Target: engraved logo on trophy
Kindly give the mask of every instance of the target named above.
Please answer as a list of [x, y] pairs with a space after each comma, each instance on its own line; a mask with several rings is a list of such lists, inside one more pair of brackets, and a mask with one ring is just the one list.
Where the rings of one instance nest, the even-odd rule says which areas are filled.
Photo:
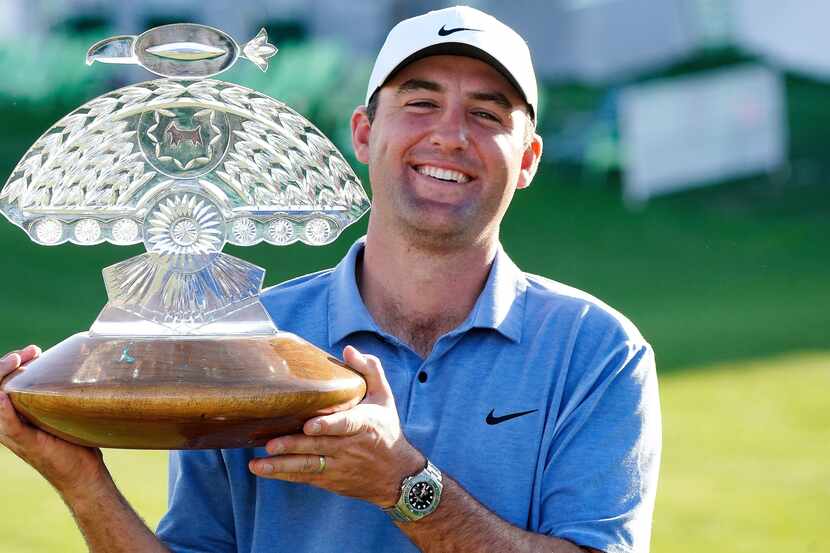
[[124, 87], [91, 100], [56, 123], [25, 153], [0, 193], [0, 211], [39, 244], [144, 244], [146, 253], [103, 269], [108, 301], [89, 331], [66, 339], [2, 384], [19, 411], [39, 426], [63, 438], [88, 445], [153, 448], [232, 447], [255, 445], [276, 434], [296, 431], [310, 415], [356, 404], [366, 389], [361, 378], [300, 338], [277, 330], [258, 298], [265, 271], [249, 263], [221, 252], [226, 242], [244, 247], [262, 242], [280, 246], [300, 242], [311, 245], [326, 245], [367, 211], [370, 203], [357, 177], [333, 144], [305, 118], [278, 100], [235, 84], [209, 79], [243, 57], [265, 71], [277, 49], [268, 43], [264, 29], [242, 48], [223, 31], [196, 24], [171, 24], [138, 35], [113, 37], [92, 45], [86, 62], [136, 63], [165, 78]]
[[158, 109], [144, 113], [139, 122], [139, 141], [147, 159], [156, 169], [174, 178], [184, 178], [205, 173], [213, 168], [222, 159], [229, 142], [227, 116], [223, 113], [210, 109], [195, 110], [191, 108], [179, 108], [178, 110]]

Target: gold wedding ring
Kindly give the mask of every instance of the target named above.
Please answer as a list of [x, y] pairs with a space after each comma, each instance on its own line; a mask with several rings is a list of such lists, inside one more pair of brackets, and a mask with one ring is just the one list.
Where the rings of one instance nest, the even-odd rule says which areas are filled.
[[319, 467], [317, 471], [318, 474], [323, 473], [326, 468], [326, 457], [321, 455], [320, 457], [319, 455]]

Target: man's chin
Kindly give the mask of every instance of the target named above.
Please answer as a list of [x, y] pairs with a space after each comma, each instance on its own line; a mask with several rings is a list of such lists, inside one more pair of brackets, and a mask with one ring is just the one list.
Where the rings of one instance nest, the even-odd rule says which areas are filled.
[[462, 205], [429, 199], [409, 197], [404, 208], [399, 210], [401, 226], [405, 228], [410, 238], [415, 242], [425, 241], [434, 244], [459, 245], [469, 238], [471, 227], [471, 207], [468, 203]]
[[443, 219], [432, 217], [427, 219], [420, 219], [412, 221], [407, 221], [403, 227], [410, 242], [420, 247], [430, 249], [454, 249], [466, 245], [470, 240], [470, 227], [464, 224], [458, 219]]

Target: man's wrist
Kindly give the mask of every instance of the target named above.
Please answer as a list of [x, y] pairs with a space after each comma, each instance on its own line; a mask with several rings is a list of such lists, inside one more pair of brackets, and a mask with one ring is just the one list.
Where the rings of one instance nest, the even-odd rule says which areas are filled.
[[389, 489], [390, 495], [376, 504], [382, 509], [394, 508], [401, 496], [401, 488], [406, 478], [418, 473], [426, 466], [427, 461], [426, 457], [413, 447], [412, 450], [413, 454], [408, 456], [407, 460], [396, 465], [397, 471], [392, 484]]
[[94, 504], [99, 502], [100, 498], [119, 493], [117, 488], [106, 466], [102, 461], [98, 467], [86, 472], [85, 477], [69, 482], [50, 482], [62, 498], [70, 507], [79, 506], [89, 503]]

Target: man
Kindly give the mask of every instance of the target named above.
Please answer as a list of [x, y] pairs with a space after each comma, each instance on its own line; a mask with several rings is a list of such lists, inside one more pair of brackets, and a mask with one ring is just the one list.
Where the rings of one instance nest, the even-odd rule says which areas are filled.
[[[538, 92], [529, 53], [521, 37], [495, 19], [471, 8], [448, 8], [402, 22], [391, 31], [377, 59], [367, 91], [367, 105], [354, 111], [350, 125], [357, 159], [368, 164], [374, 199], [367, 234], [335, 269], [292, 280], [263, 293], [262, 301], [280, 328], [297, 333], [343, 359], [367, 379], [367, 396], [356, 408], [307, 421], [302, 434], [273, 439], [264, 449], [174, 452], [171, 456], [169, 511], [154, 537], [121, 498], [96, 451], [73, 446], [21, 424], [4, 396], [0, 405], [1, 440], [51, 480], [72, 510], [93, 551], [417, 551], [605, 551], [611, 553], [648, 550], [660, 445], [659, 411], [652, 351], [630, 322], [594, 298], [560, 284], [519, 271], [499, 245], [499, 226], [515, 190], [528, 187], [535, 173], [543, 145], [534, 128]], [[32, 346], [5, 358], [3, 372], [38, 355]]]

